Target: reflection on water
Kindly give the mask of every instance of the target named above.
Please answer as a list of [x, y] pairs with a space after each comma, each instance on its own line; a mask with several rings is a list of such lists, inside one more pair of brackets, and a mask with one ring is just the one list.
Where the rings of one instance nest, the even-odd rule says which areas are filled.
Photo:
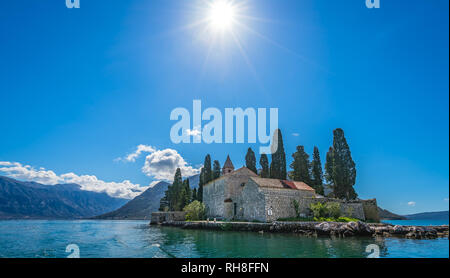
[[339, 258], [340, 257], [366, 257], [370, 254], [365, 252], [368, 245], [375, 244], [380, 248], [380, 257], [386, 257], [387, 251], [384, 239], [362, 238], [338, 238], [320, 237], [318, 238], [287, 234], [271, 234], [267, 233], [263, 234], [247, 232], [233, 232], [190, 230], [183, 230], [175, 228], [158, 228], [162, 236], [161, 239], [161, 248], [176, 257], [207, 257], [212, 258], [223, 257], [234, 258], [239, 257], [252, 258], [281, 257], [293, 258], [304, 257], [308, 258], [325, 257]]
[[333, 258], [348, 257], [367, 257], [370, 253], [365, 252], [368, 245], [375, 244], [379, 249], [380, 257], [441, 257], [448, 258], [449, 254], [448, 238], [431, 240], [415, 240], [391, 238], [348, 238], [310, 237], [288, 234], [274, 234], [264, 233], [188, 230], [165, 227], [149, 227], [147, 221], [0, 221], [0, 257], [26, 257], [30, 258], [43, 257], [49, 258], [56, 257], [67, 257], [66, 248], [70, 244], [76, 244], [80, 249], [80, 257], [104, 257], [148, 257], [176, 257], [193, 258], [198, 257], [225, 258], [306, 258], [329, 257]]

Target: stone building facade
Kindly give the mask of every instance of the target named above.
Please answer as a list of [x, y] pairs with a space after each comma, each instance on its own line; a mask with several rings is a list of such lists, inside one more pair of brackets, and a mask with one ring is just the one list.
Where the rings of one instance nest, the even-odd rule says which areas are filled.
[[296, 217], [294, 202], [295, 200], [299, 205], [299, 215], [308, 216], [310, 212], [309, 208], [312, 203], [323, 202], [337, 202], [341, 204], [341, 211], [343, 215], [363, 220], [367, 220], [366, 214], [370, 215], [369, 220], [377, 221], [376, 200], [347, 202], [337, 199], [325, 198], [316, 194], [313, 188], [302, 182], [285, 181], [273, 179], [261, 178], [249, 169], [244, 167], [234, 171], [231, 161], [228, 157], [223, 170], [223, 176], [205, 185], [203, 189], [203, 201], [207, 210], [207, 217], [228, 220], [236, 220], [269, 222], [276, 221], [282, 218]]

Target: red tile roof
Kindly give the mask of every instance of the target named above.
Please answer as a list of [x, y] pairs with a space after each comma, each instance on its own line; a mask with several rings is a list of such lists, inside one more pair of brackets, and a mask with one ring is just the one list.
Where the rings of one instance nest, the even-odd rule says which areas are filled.
[[250, 177], [261, 187], [278, 188], [283, 189], [302, 190], [315, 192], [315, 190], [303, 182], [289, 181], [285, 180], [271, 179], [256, 177]]

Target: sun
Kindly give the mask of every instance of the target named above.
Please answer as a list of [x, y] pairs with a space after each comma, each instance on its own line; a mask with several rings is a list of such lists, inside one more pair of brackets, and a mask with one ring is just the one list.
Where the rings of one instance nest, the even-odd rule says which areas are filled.
[[226, 31], [231, 29], [235, 21], [237, 11], [235, 6], [229, 1], [225, 0], [216, 0], [209, 4], [208, 17], [207, 19], [210, 26], [214, 31]]

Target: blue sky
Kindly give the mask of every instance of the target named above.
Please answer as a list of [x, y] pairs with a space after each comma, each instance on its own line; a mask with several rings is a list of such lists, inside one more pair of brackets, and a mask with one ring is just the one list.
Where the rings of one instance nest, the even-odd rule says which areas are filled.
[[148, 153], [144, 153], [133, 162], [118, 161], [134, 151], [141, 144], [151, 146], [162, 155], [174, 155], [192, 169], [198, 168], [207, 152], [223, 163], [228, 153], [236, 166], [242, 166], [248, 144], [173, 144], [170, 139], [170, 112], [177, 107], [191, 108], [193, 99], [201, 99], [204, 107], [230, 108], [241, 107], [267, 108], [277, 107], [288, 160], [297, 145], [303, 145], [311, 155], [314, 145], [319, 147], [323, 161], [332, 140], [332, 130], [339, 127], [344, 129], [358, 172], [356, 189], [362, 199], [376, 197], [381, 206], [399, 213], [448, 210], [449, 158], [449, 20], [447, 0], [381, 0], [381, 9], [366, 9], [364, 0], [246, 1], [242, 22], [248, 29], [239, 25], [233, 27], [242, 48], [226, 33], [219, 43], [213, 44], [200, 26], [188, 28], [203, 13], [204, 1], [155, 0], [151, 1], [81, 1], [81, 9], [66, 9], [64, 0], [42, 1], [19, 1], [4, 2], [0, 11], [0, 128], [0, 161], [21, 163], [23, 178], [39, 180], [41, 173], [91, 175], [102, 181], [120, 183], [125, 180], [146, 186], [156, 179], [143, 169]]

